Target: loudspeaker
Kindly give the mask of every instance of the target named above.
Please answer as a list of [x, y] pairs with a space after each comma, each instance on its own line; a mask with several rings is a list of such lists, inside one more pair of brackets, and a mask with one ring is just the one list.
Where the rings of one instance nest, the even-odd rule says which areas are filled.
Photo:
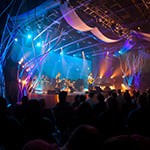
[[57, 94], [56, 90], [55, 89], [53, 90], [48, 90], [47, 93], [50, 94]]

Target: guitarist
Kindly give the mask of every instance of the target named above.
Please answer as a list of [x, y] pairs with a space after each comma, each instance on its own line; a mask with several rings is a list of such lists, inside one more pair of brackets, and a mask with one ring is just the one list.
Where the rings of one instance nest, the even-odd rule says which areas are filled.
[[59, 94], [61, 87], [61, 81], [60, 77], [61, 73], [59, 71], [58, 74], [56, 76], [56, 83], [55, 88]]
[[93, 79], [92, 74], [93, 73], [89, 73], [88, 80], [88, 89], [89, 91], [93, 90], [94, 77]]

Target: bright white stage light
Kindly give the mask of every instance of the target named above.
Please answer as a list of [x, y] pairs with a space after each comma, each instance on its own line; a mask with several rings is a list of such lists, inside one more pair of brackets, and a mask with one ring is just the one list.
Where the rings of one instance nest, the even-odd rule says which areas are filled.
[[28, 35], [28, 39], [32, 38], [31, 37], [31, 35]]
[[39, 43], [38, 41], [37, 46], [40, 47], [41, 45], [40, 41]]

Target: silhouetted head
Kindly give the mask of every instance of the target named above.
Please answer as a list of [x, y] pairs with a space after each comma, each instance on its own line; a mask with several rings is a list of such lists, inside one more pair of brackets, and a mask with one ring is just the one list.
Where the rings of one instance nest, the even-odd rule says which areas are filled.
[[39, 101], [40, 105], [42, 109], [45, 108], [46, 105], [45, 100], [44, 98], [40, 98]]
[[89, 95], [90, 98], [93, 98], [94, 96], [94, 92], [90, 92]]
[[111, 95], [112, 98], [116, 99], [117, 97], [117, 93], [116, 92], [112, 92]]
[[59, 102], [62, 103], [66, 102], [67, 92], [65, 91], [61, 91], [59, 94]]
[[118, 94], [121, 94], [121, 89], [119, 89], [117, 90]]
[[41, 109], [39, 101], [35, 99], [32, 99], [28, 101], [27, 108], [27, 116], [30, 117], [39, 117], [41, 114]]
[[1, 96], [0, 97], [0, 115], [5, 115], [7, 111], [7, 104], [6, 99]]
[[129, 135], [122, 135], [118, 136], [114, 136], [110, 138], [107, 139], [104, 144], [104, 149], [108, 150], [112, 149], [117, 150], [123, 150], [132, 149], [139, 150], [138, 147], [136, 140], [135, 140]]
[[86, 98], [86, 96], [84, 95], [80, 95], [80, 102], [85, 102]]
[[28, 96], [23, 96], [21, 100], [22, 104], [22, 105], [26, 105], [28, 102]]
[[147, 100], [145, 95], [140, 95], [137, 100], [137, 105], [141, 107], [143, 107], [147, 106]]
[[104, 96], [103, 95], [99, 93], [98, 95], [97, 93], [97, 98], [99, 102], [104, 102]]
[[54, 143], [55, 144], [52, 144], [40, 139], [36, 139], [32, 140], [28, 142], [23, 146], [22, 150], [57, 150], [58, 149], [58, 145]]
[[101, 135], [98, 130], [94, 127], [89, 125], [81, 125], [75, 129], [69, 139], [67, 143], [65, 144], [63, 149], [61, 150], [70, 150], [68, 149], [75, 150], [87, 150], [102, 149], [102, 143], [103, 141]]

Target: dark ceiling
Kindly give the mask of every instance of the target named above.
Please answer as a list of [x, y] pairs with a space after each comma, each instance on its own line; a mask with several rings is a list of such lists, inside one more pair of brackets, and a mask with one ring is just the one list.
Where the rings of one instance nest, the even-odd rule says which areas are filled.
[[[53, 35], [53, 39], [59, 36], [63, 29], [63, 38], [61, 42], [57, 48], [56, 47], [56, 52], [60, 52], [63, 48], [64, 53], [70, 55], [75, 55], [82, 58], [82, 50], [86, 55], [87, 59], [91, 59], [91, 57], [103, 54], [108, 51], [112, 56], [115, 52], [120, 50], [126, 40], [126, 37], [130, 36], [130, 31], [134, 30], [147, 33], [150, 33], [150, 0], [87, 0], [69, 0], [69, 7], [73, 8], [81, 4], [85, 3], [86, 4], [76, 10], [76, 11], [81, 18], [90, 26], [97, 26], [104, 34], [104, 35], [113, 39], [122, 37], [124, 39], [119, 42], [115, 43], [105, 43], [101, 41], [88, 32], [81, 32], [76, 30], [69, 26], [63, 18], [61, 19], [48, 29], [48, 34]], [[31, 30], [36, 30], [36, 33], [40, 32], [53, 22], [62, 16], [59, 6], [55, 7], [42, 16], [38, 16], [32, 21], [27, 23], [22, 30], [21, 30], [23, 34], [28, 32]], [[22, 1], [20, 0], [14, 0], [14, 2], [1, 17], [1, 33], [2, 33], [4, 25], [6, 18], [6, 14], [11, 12], [11, 16], [12, 15], [16, 14], [18, 9], [17, 9], [20, 5]], [[42, 1], [39, 0], [31, 1], [29, 0], [24, 0], [24, 1], [18, 15], [26, 12], [36, 7], [46, 0]], [[139, 48], [149, 53], [150, 44], [147, 41], [138, 39], [134, 37], [136, 44], [132, 49], [133, 51]], [[0, 9], [3, 10], [6, 8], [11, 1], [9, 0], [3, 0], [0, 5]], [[60, 6], [63, 2], [62, 0]], [[46, 38], [47, 33], [45, 33]], [[119, 29], [117, 28], [119, 25]]]

